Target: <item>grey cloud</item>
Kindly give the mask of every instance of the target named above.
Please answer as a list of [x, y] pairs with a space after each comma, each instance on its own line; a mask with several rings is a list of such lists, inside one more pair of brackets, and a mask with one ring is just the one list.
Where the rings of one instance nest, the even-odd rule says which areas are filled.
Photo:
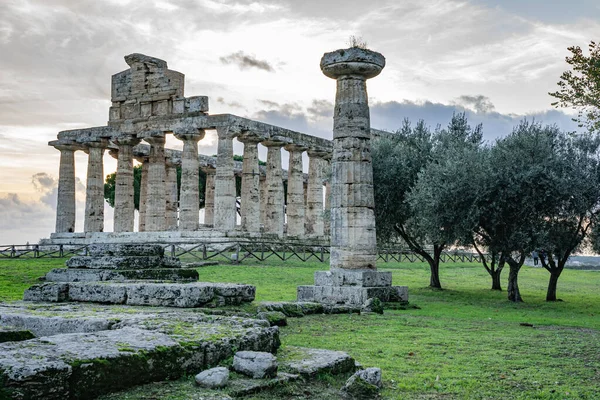
[[325, 100], [320, 100], [314, 99], [311, 106], [307, 108], [307, 111], [311, 117], [316, 118], [324, 118], [333, 116], [333, 111], [334, 105], [331, 101]]
[[219, 103], [234, 108], [246, 109], [245, 108], [241, 103], [235, 101], [231, 102], [226, 102], [224, 98], [223, 97], [219, 97], [215, 100]]
[[35, 241], [43, 236], [46, 236], [51, 230], [55, 221], [55, 214], [53, 208], [43, 203], [26, 201], [20, 198], [18, 194], [12, 193], [5, 195], [0, 195], [0, 218], [3, 222], [4, 229], [0, 230], [0, 244], [23, 244], [29, 241]]
[[463, 95], [456, 99], [455, 104], [468, 108], [471, 107], [478, 113], [487, 113], [495, 111], [495, 106], [488, 97], [481, 95], [469, 96], [471, 95]]
[[246, 54], [242, 51], [238, 51], [238, 52], [230, 54], [226, 56], [220, 57], [220, 62], [227, 65], [232, 64], [236, 65], [242, 70], [253, 68], [263, 70], [269, 72], [275, 72], [275, 70], [268, 61], [264, 60], [258, 60], [255, 56]]
[[279, 103], [273, 101], [260, 99], [259, 98], [258, 102], [270, 108], [274, 108], [279, 107]]

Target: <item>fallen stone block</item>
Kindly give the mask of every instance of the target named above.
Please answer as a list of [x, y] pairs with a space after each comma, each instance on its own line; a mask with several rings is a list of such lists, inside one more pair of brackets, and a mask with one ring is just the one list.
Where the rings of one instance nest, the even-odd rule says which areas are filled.
[[277, 375], [277, 370], [278, 366], [276, 357], [273, 354], [265, 352], [247, 351], [239, 351], [234, 356], [232, 368], [238, 372], [251, 377], [254, 379], [273, 378]]
[[278, 373], [276, 377], [269, 379], [239, 379], [231, 380], [229, 385], [230, 389], [226, 390], [228, 394], [233, 397], [243, 397], [280, 386], [284, 384], [298, 380], [301, 376], [287, 373]]
[[127, 286], [102, 283], [87, 282], [81, 283], [74, 282], [69, 284], [69, 301], [102, 303], [111, 304], [125, 304], [128, 298], [128, 290]]
[[312, 377], [320, 373], [339, 374], [354, 371], [356, 361], [345, 352], [322, 349], [318, 349], [288, 346], [279, 355], [281, 368], [287, 371], [307, 377]]
[[268, 321], [271, 326], [281, 326], [279, 327], [287, 326], [287, 317], [282, 312], [276, 311], [269, 311], [265, 312], [259, 312], [257, 315], [258, 318]]
[[195, 376], [195, 380], [197, 384], [203, 387], [212, 389], [217, 388], [222, 388], [226, 386], [229, 380], [229, 370], [224, 367], [216, 367], [203, 371]]
[[142, 244], [121, 244], [116, 243], [112, 244], [90, 244], [88, 247], [88, 251], [91, 256], [160, 256], [160, 257], [164, 256], [164, 249], [162, 245]]
[[355, 400], [370, 400], [378, 397], [382, 385], [381, 374], [381, 370], [378, 368], [366, 368], [368, 369], [358, 371], [350, 377], [340, 391], [342, 398]]
[[199, 276], [197, 271], [193, 269], [174, 268], [162, 269], [113, 270], [90, 269], [82, 268], [61, 268], [52, 270], [46, 274], [45, 280], [49, 282], [78, 282], [109, 281], [115, 281], [120, 282], [130, 280], [149, 280], [166, 281], [189, 282], [197, 281]]
[[44, 284], [34, 285], [24, 291], [23, 301], [53, 302], [62, 302], [68, 300], [68, 295], [69, 285], [66, 283], [42, 283]]
[[77, 317], [65, 316], [54, 316], [34, 315], [23, 313], [3, 313], [0, 313], [0, 326], [12, 326], [16, 328], [29, 331], [36, 337], [50, 336], [62, 334], [75, 333], [86, 333], [102, 331], [111, 329], [116, 322], [114, 319], [89, 316], [81, 316]]
[[177, 268], [181, 267], [181, 263], [177, 258], [157, 256], [104, 256], [100, 257], [86, 256], [75, 256], [65, 262], [66, 266], [70, 268], [110, 269], [124, 269], [128, 270], [135, 269], [149, 269], [172, 268]]

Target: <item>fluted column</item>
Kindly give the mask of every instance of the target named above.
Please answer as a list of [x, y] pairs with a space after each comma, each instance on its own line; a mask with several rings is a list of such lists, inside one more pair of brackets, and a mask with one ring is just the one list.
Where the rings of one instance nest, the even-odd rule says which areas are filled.
[[116, 179], [115, 183], [114, 232], [132, 232], [134, 229], [134, 187], [133, 164], [133, 147], [141, 140], [131, 136], [125, 136], [113, 139], [113, 143], [118, 146]]
[[141, 163], [141, 168], [140, 191], [139, 197], [138, 220], [138, 231], [141, 232], [145, 231], [146, 225], [147, 192], [148, 177], [149, 159], [146, 155], [136, 155], [136, 160]]
[[327, 76], [336, 80], [337, 86], [334, 114], [332, 172], [331, 183], [332, 187], [331, 210], [331, 249], [330, 266], [332, 270], [337, 268], [358, 270], [375, 269], [377, 256], [374, 210], [373, 181], [370, 138], [370, 120], [366, 80], [379, 75], [385, 64], [385, 59], [381, 54], [368, 50], [357, 48], [351, 48], [324, 54], [321, 63], [322, 72]]
[[166, 228], [166, 180], [165, 157], [164, 144], [165, 146], [165, 137], [163, 132], [149, 132], [144, 134], [143, 139], [150, 144], [147, 193], [146, 224], [146, 231], [164, 231]]
[[260, 176], [258, 160], [258, 143], [265, 138], [250, 133], [246, 133], [237, 139], [244, 143], [241, 190], [241, 227], [243, 231], [256, 233], [260, 232], [260, 224], [261, 220], [260, 209], [261, 200], [260, 191]]
[[261, 143], [268, 148], [267, 154], [266, 177], [267, 192], [266, 196], [264, 229], [265, 233], [272, 234], [282, 237], [284, 229], [284, 192], [282, 176], [281, 153], [281, 148], [290, 141], [285, 138], [276, 136], [267, 141]]
[[60, 141], [59, 140], [48, 143], [60, 151], [59, 180], [58, 187], [57, 208], [55, 233], [74, 232], [76, 216], [75, 179], [75, 167], [74, 152], [82, 148], [74, 142]]
[[266, 215], [266, 208], [267, 210], [266, 204], [268, 191], [267, 184], [266, 175], [260, 175], [259, 178], [260, 205], [259, 207], [260, 223], [263, 228], [265, 227]]
[[233, 138], [237, 135], [231, 127], [219, 127], [217, 130], [218, 137], [217, 160], [214, 195], [214, 228], [220, 230], [227, 232], [233, 230], [236, 225], [236, 194], [234, 170], [233, 149]]
[[287, 236], [291, 236], [301, 238], [305, 236], [305, 215], [304, 192], [303, 172], [302, 153], [308, 148], [294, 144], [289, 144], [284, 147], [289, 153], [288, 181], [287, 186], [287, 206], [286, 210], [287, 216]]
[[84, 232], [103, 232], [104, 228], [104, 181], [103, 158], [104, 152], [107, 145], [107, 140], [97, 140], [99, 141], [85, 143], [88, 151], [88, 161], [86, 185], [86, 198], [84, 228]]
[[331, 165], [330, 158], [331, 154], [329, 154], [329, 159], [324, 160], [326, 175], [330, 176], [323, 184], [325, 192], [324, 212], [325, 216], [323, 223], [324, 227], [324, 235], [329, 238], [331, 234], [331, 186], [330, 182], [331, 170]]
[[216, 169], [209, 167], [205, 167], [202, 171], [206, 173], [205, 196], [205, 204], [204, 225], [214, 225], [214, 212], [215, 190], [215, 183]]
[[178, 207], [177, 173], [177, 164], [167, 157], [165, 160], [165, 172], [166, 170], [165, 179], [166, 203], [165, 224], [166, 230], [173, 231], [178, 229], [177, 223], [178, 221], [177, 213]]
[[307, 197], [307, 203], [306, 222], [305, 226], [307, 236], [314, 237], [320, 237], [324, 235], [324, 229], [323, 190], [323, 168], [325, 152], [316, 150], [308, 150], [309, 162], [308, 180]]
[[179, 215], [179, 230], [186, 231], [194, 231], [198, 229], [199, 225], [199, 171], [198, 148], [198, 142], [205, 136], [205, 131], [198, 129], [188, 129], [173, 132], [178, 139], [183, 141], [183, 147], [181, 165], [181, 179]]

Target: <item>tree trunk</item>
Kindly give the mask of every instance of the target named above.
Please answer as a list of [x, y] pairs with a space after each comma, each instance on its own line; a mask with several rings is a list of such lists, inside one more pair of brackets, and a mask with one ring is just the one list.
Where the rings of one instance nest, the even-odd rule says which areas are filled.
[[513, 262], [509, 262], [509, 271], [508, 286], [507, 290], [508, 294], [508, 300], [515, 302], [522, 302], [523, 300], [520, 294], [520, 291], [518, 285], [518, 274], [521, 266]]
[[500, 280], [502, 269], [501, 269], [490, 272], [490, 274], [492, 278], [492, 286], [491, 290], [495, 290], [502, 291], [501, 284], [501, 280]]
[[551, 273], [547, 291], [546, 301], [557, 301], [557, 300], [556, 296], [557, 284], [560, 274], [555, 273]]
[[438, 289], [442, 289], [440, 280], [439, 275], [439, 260], [434, 259], [433, 262], [430, 262], [430, 270], [431, 274], [430, 279], [430, 285], [428, 285], [432, 288]]

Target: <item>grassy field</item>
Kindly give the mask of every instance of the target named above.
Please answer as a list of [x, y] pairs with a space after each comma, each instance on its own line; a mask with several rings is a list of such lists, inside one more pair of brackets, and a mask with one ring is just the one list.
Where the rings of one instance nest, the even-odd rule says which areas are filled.
[[[385, 384], [381, 397], [395, 399], [600, 399], [600, 271], [565, 271], [559, 282], [558, 296], [565, 301], [550, 303], [544, 301], [548, 274], [545, 270], [526, 267], [521, 272], [519, 282], [525, 303], [515, 304], [506, 301], [506, 292], [490, 291], [491, 281], [483, 268], [476, 264], [445, 264], [441, 267], [442, 291], [428, 289], [428, 268], [422, 263], [381, 263], [379, 269], [392, 271], [395, 285], [409, 285], [410, 303], [420, 308], [405, 310], [386, 310], [385, 315], [357, 315], [313, 316], [288, 320], [289, 326], [281, 329], [282, 346], [293, 345], [325, 348], [346, 351], [366, 367], [375, 366], [382, 368]], [[202, 281], [251, 283], [257, 286], [257, 301], [272, 300], [295, 300], [296, 285], [312, 283], [314, 271], [328, 268], [326, 264], [272, 261], [265, 265], [251, 264], [210, 266], [198, 270]], [[23, 290], [47, 270], [62, 265], [62, 260], [0, 260], [0, 300], [15, 300], [21, 298]], [[193, 386], [189, 378], [173, 383], [148, 385], [142, 388], [110, 397], [114, 399], [179, 399], [192, 398]], [[293, 398], [331, 398], [333, 386], [340, 384], [340, 380], [327, 378], [310, 387], [293, 385], [278, 392], [260, 395], [256, 399]]]

